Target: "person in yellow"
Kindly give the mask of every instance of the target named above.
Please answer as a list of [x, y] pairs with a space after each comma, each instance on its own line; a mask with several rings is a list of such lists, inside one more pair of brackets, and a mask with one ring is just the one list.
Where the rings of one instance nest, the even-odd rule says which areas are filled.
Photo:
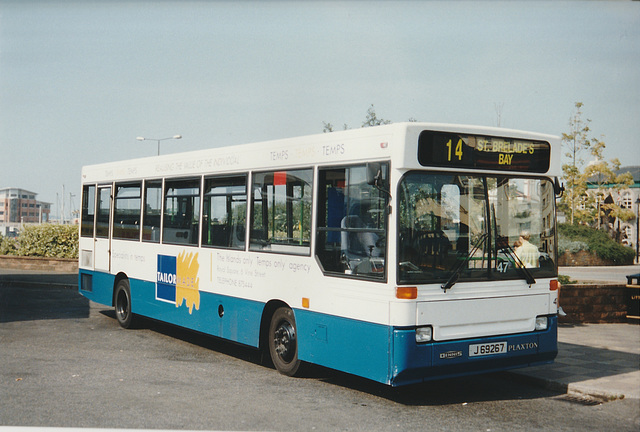
[[531, 268], [539, 266], [539, 251], [536, 246], [529, 242], [530, 236], [529, 232], [523, 231], [519, 238], [520, 245], [515, 249], [515, 253], [526, 268]]

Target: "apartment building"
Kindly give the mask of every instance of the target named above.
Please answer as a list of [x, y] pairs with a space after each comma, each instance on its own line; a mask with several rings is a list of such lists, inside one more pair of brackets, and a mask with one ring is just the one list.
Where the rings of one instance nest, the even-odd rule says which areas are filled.
[[48, 222], [52, 204], [36, 200], [37, 193], [18, 188], [0, 188], [0, 225], [6, 225], [28, 223], [41, 223]]

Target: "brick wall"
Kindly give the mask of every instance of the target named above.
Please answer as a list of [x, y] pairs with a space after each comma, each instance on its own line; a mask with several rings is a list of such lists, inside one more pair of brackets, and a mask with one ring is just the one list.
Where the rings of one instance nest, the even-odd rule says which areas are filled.
[[564, 323], [622, 323], [626, 322], [627, 306], [625, 298], [626, 290], [626, 285], [585, 285], [575, 285], [562, 285], [559, 294], [559, 304], [567, 315], [566, 317], [559, 317], [559, 322]]
[[28, 270], [39, 271], [72, 273], [78, 271], [78, 259], [47, 258], [35, 257], [24, 257], [4, 255], [0, 255], [0, 268], [7, 269]]

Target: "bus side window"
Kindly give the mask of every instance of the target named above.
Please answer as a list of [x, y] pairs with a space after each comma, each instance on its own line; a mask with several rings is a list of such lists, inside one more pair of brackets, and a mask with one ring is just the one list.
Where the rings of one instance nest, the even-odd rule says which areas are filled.
[[244, 249], [246, 225], [247, 201], [246, 175], [239, 176], [205, 179], [205, 183], [203, 203], [203, 222], [202, 245], [238, 249]]
[[111, 186], [102, 186], [98, 188], [97, 199], [97, 207], [95, 236], [99, 238], [109, 238], [110, 207], [111, 203]]
[[310, 250], [312, 193], [313, 171], [309, 169], [255, 173], [253, 182], [251, 234], [250, 239], [250, 250], [288, 253], [299, 255], [309, 254]]
[[140, 232], [141, 202], [141, 183], [131, 183], [129, 184], [116, 184], [114, 204], [113, 230], [112, 232], [113, 238], [139, 240]]
[[156, 243], [160, 242], [160, 227], [162, 207], [162, 180], [153, 180], [151, 181], [145, 181], [144, 192], [143, 215], [143, 227], [142, 240]]
[[175, 244], [198, 245], [199, 218], [200, 204], [200, 178], [197, 179], [188, 179], [165, 181], [165, 195], [163, 235], [162, 239], [163, 243]]
[[[319, 198], [317, 235], [316, 254], [325, 272], [360, 276], [369, 278], [384, 279], [386, 246], [387, 222], [386, 208], [387, 196], [376, 187], [367, 182], [366, 165], [340, 168], [321, 169], [319, 173]], [[388, 173], [387, 166], [384, 165], [383, 173]]]
[[94, 233], [95, 212], [96, 186], [94, 185], [83, 185], [82, 206], [81, 231], [81, 237], [93, 237]]

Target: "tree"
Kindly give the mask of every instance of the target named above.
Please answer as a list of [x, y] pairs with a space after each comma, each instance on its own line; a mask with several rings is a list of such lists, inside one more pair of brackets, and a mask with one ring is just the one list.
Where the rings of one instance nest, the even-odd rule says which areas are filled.
[[[366, 127], [382, 125], [391, 124], [392, 122], [388, 120], [378, 118], [373, 104], [371, 104], [367, 111], [366, 117], [361, 127]], [[326, 133], [335, 131], [333, 123], [323, 121], [323, 132]], [[345, 123], [343, 126], [343, 130], [347, 130], [351, 128]], [[408, 120], [411, 122], [415, 122], [418, 120], [411, 118]]]
[[592, 121], [588, 118], [585, 122], [582, 118], [582, 109], [583, 103], [575, 102], [575, 111], [569, 121], [570, 133], [562, 133], [562, 143], [567, 149], [565, 156], [569, 158], [569, 163], [562, 165], [563, 174], [567, 187], [561, 202], [561, 208], [566, 211], [570, 212], [570, 221], [573, 225], [575, 221], [576, 211], [580, 203], [580, 200], [586, 192], [586, 179], [582, 176], [581, 171], [584, 162], [581, 156], [582, 151], [590, 147], [591, 141], [588, 135], [590, 131], [589, 124]]
[[612, 191], [618, 192], [623, 188], [633, 185], [633, 178], [630, 172], [615, 174], [620, 168], [620, 161], [616, 158], [608, 161], [603, 158], [603, 154], [606, 147], [604, 141], [593, 138], [590, 144], [590, 152], [594, 159], [586, 167], [584, 173], [584, 180], [596, 189], [595, 194], [588, 194], [586, 200], [587, 215], [587, 220], [597, 220], [596, 227], [600, 228], [601, 221], [605, 216], [611, 224], [613, 236], [616, 240], [620, 240], [620, 227], [613, 227], [614, 221], [627, 221], [636, 217], [631, 209], [622, 208], [613, 197]]
[[372, 103], [367, 111], [367, 115], [364, 122], [362, 123], [362, 127], [368, 127], [381, 125], [390, 124], [392, 121], [382, 119], [378, 119], [376, 114], [375, 109]]
[[323, 120], [323, 133], [333, 132], [334, 130], [334, 126], [329, 122], [324, 122]]

